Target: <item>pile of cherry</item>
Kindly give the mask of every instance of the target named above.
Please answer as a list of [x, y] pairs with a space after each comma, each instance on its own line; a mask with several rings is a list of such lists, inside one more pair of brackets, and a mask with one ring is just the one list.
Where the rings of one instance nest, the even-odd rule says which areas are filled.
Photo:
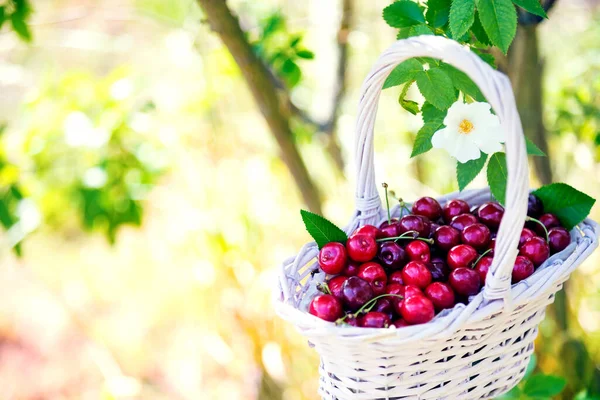
[[[434, 198], [424, 197], [414, 202], [411, 213], [405, 206], [402, 210], [404, 215], [398, 220], [389, 218], [379, 228], [369, 225], [359, 227], [348, 239], [346, 243], [330, 242], [321, 248], [318, 259], [319, 266], [330, 278], [317, 286], [324, 293], [317, 296], [310, 303], [309, 312], [323, 320], [355, 326], [375, 328], [400, 327], [428, 322], [438, 313], [459, 303], [467, 304], [470, 296], [476, 295], [482, 289], [493, 258], [496, 233], [505, 210], [497, 202], [488, 202], [471, 209], [468, 203], [458, 199], [449, 201], [442, 207]], [[529, 195], [528, 218], [519, 238], [519, 251], [512, 273], [512, 283], [516, 283], [530, 276], [552, 254], [562, 251], [570, 242], [570, 235], [555, 215], [543, 212], [543, 204], [535, 195]]]

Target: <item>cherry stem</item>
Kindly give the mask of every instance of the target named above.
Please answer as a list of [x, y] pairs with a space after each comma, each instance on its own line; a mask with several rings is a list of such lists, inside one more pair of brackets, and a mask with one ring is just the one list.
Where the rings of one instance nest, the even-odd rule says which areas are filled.
[[492, 251], [492, 249], [487, 249], [486, 251], [479, 256], [475, 262], [475, 263], [472, 264], [474, 268], [477, 265], [482, 258]]
[[388, 225], [391, 224], [391, 216], [389, 203], [388, 192], [388, 184], [384, 182], [382, 185], [384, 187], [385, 191], [386, 204], [388, 220]]
[[526, 221], [530, 221], [538, 223], [544, 230], [546, 239], [546, 242], [549, 242], [549, 234], [547, 229], [545, 225], [540, 221], [539, 220], [532, 217], [527, 216], [526, 219]]
[[336, 324], [340, 324], [344, 322], [347, 317], [351, 317], [356, 318], [361, 314], [370, 312], [375, 305], [377, 300], [386, 297], [396, 297], [402, 300], [404, 296], [396, 294], [382, 294], [370, 300], [363, 305], [359, 310], [354, 313], [348, 314], [336, 320]]
[[402, 198], [400, 198], [398, 199], [401, 210], [401, 217], [405, 216], [404, 215], [404, 211], [406, 211], [409, 215], [410, 213], [410, 211], [406, 205], [406, 204]]
[[426, 238], [418, 237], [418, 232], [413, 230], [405, 232], [401, 235], [396, 237], [392, 237], [377, 239], [376, 242], [383, 242], [390, 241], [394, 240], [395, 241], [403, 239], [418, 240], [420, 240], [426, 242], [430, 244], [434, 244], [434, 240]]
[[332, 294], [326, 282], [322, 282], [317, 284], [317, 289], [323, 293], [326, 294], [330, 295]]

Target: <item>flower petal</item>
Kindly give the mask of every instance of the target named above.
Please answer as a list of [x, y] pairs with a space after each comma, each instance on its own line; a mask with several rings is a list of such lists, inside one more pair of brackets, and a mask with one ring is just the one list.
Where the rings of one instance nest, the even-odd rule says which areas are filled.
[[459, 139], [455, 141], [454, 146], [452, 150], [451, 155], [456, 158], [459, 162], [464, 163], [470, 160], [474, 160], [479, 159], [481, 155], [479, 147], [475, 144], [473, 140], [468, 137], [468, 135], [459, 135]]

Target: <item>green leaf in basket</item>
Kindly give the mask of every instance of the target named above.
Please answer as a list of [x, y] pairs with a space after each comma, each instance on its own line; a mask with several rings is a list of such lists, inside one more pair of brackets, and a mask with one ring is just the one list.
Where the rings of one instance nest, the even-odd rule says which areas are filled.
[[476, 160], [471, 160], [465, 163], [457, 162], [457, 179], [460, 191], [464, 190], [464, 189], [469, 183], [473, 181], [483, 168], [487, 160], [488, 156], [487, 154], [482, 152], [482, 154], [480, 158]]
[[415, 25], [426, 22], [422, 10], [417, 3], [409, 0], [400, 0], [386, 7], [383, 11], [383, 18], [389, 26], [396, 28], [401, 28]]
[[441, 124], [434, 122], [432, 123], [425, 123], [423, 127], [418, 131], [413, 147], [411, 158], [424, 153], [432, 149], [431, 139], [436, 131], [440, 128]]
[[484, 29], [492, 43], [506, 54], [511, 43], [515, 37], [517, 24], [517, 15], [516, 10], [511, 0], [477, 0], [476, 3], [480, 19]]
[[475, 4], [475, 0], [453, 0], [451, 6], [449, 16], [449, 24], [453, 37], [460, 37], [467, 33], [474, 21]]
[[504, 204], [508, 172], [507, 174], [506, 156], [505, 153], [498, 152], [493, 154], [490, 158], [487, 169], [487, 178], [491, 193], [499, 203]]
[[440, 28], [444, 26], [448, 23], [450, 9], [451, 7], [451, 0], [428, 0], [427, 5], [427, 9], [425, 17], [429, 25], [435, 28]]
[[537, 156], [546, 156], [546, 154], [533, 143], [529, 138], [525, 138], [526, 144], [527, 153], [528, 155]]
[[424, 71], [420, 61], [414, 59], [409, 59], [401, 63], [397, 66], [392, 71], [384, 83], [383, 88], [384, 89], [400, 85], [413, 80], [418, 72]]
[[550, 398], [557, 395], [562, 392], [566, 385], [566, 380], [560, 377], [549, 375], [536, 374], [530, 377], [525, 384], [523, 391], [524, 395], [534, 398]]
[[418, 88], [427, 101], [439, 109], [444, 110], [448, 109], [455, 101], [457, 99], [457, 95], [451, 79], [448, 74], [438, 67], [434, 67], [424, 71], [420, 72], [416, 74], [416, 80]]
[[513, 0], [513, 3], [522, 8], [530, 13], [537, 15], [544, 18], [548, 18], [546, 13], [544, 9], [541, 5], [539, 0]]
[[552, 213], [556, 215], [567, 230], [571, 230], [576, 225], [586, 218], [590, 211], [596, 200], [584, 193], [564, 183], [553, 183], [542, 187], [533, 192], [543, 203], [545, 212]]
[[466, 94], [471, 97], [477, 101], [484, 102], [485, 98], [481, 92], [476, 84], [469, 78], [467, 74], [448, 64], [445, 63], [441, 65], [441, 69], [450, 77], [455, 88]]
[[301, 210], [301, 215], [306, 228], [308, 232], [314, 239], [320, 250], [326, 243], [335, 242], [345, 243], [348, 238], [345, 232], [330, 221], [319, 215], [305, 210]]

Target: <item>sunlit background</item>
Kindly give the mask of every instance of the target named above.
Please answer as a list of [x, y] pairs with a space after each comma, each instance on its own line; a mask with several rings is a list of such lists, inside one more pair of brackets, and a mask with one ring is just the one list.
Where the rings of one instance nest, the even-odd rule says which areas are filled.
[[[238, 67], [193, 0], [140, 0], [112, 1], [41, 0], [33, 3], [30, 44], [22, 40], [5, 24], [0, 35], [0, 121], [6, 124], [0, 136], [0, 218], [7, 229], [0, 229], [0, 398], [10, 400], [317, 399], [318, 357], [293, 327], [277, 318], [270, 303], [280, 263], [309, 240], [297, 211], [306, 205], [279, 152], [279, 147], [249, 92]], [[321, 194], [323, 214], [343, 226], [353, 211], [353, 128], [359, 85], [380, 52], [395, 40], [395, 32], [384, 24], [380, 13], [389, 1], [262, 1], [229, 1], [255, 50], [269, 60], [278, 52], [287, 52], [295, 37], [304, 52], [272, 67], [290, 89], [285, 91], [296, 109], [291, 118], [292, 138]], [[597, 198], [600, 194], [600, 142], [595, 138], [600, 129], [600, 10], [596, 1], [560, 0], [537, 32], [544, 74], [544, 110], [553, 180], [566, 182]], [[593, 383], [600, 357], [600, 260], [597, 252], [580, 267], [569, 282], [566, 311], [557, 317], [552, 311], [542, 325], [538, 345], [539, 370], [568, 378], [565, 400]], [[411, 159], [412, 141], [422, 121], [398, 107], [396, 88], [383, 94], [377, 124], [376, 150], [378, 177], [406, 199], [457, 190], [453, 160], [439, 150]], [[340, 33], [347, 39], [345, 90], [339, 91]], [[351, 24], [341, 31], [342, 4], [352, 4]], [[275, 25], [273, 37], [264, 38], [269, 24]], [[310, 121], [333, 125], [320, 130]], [[600, 220], [600, 207], [593, 208], [592, 217]], [[472, 186], [487, 184], [481, 175]], [[540, 184], [532, 171], [532, 185]]]

